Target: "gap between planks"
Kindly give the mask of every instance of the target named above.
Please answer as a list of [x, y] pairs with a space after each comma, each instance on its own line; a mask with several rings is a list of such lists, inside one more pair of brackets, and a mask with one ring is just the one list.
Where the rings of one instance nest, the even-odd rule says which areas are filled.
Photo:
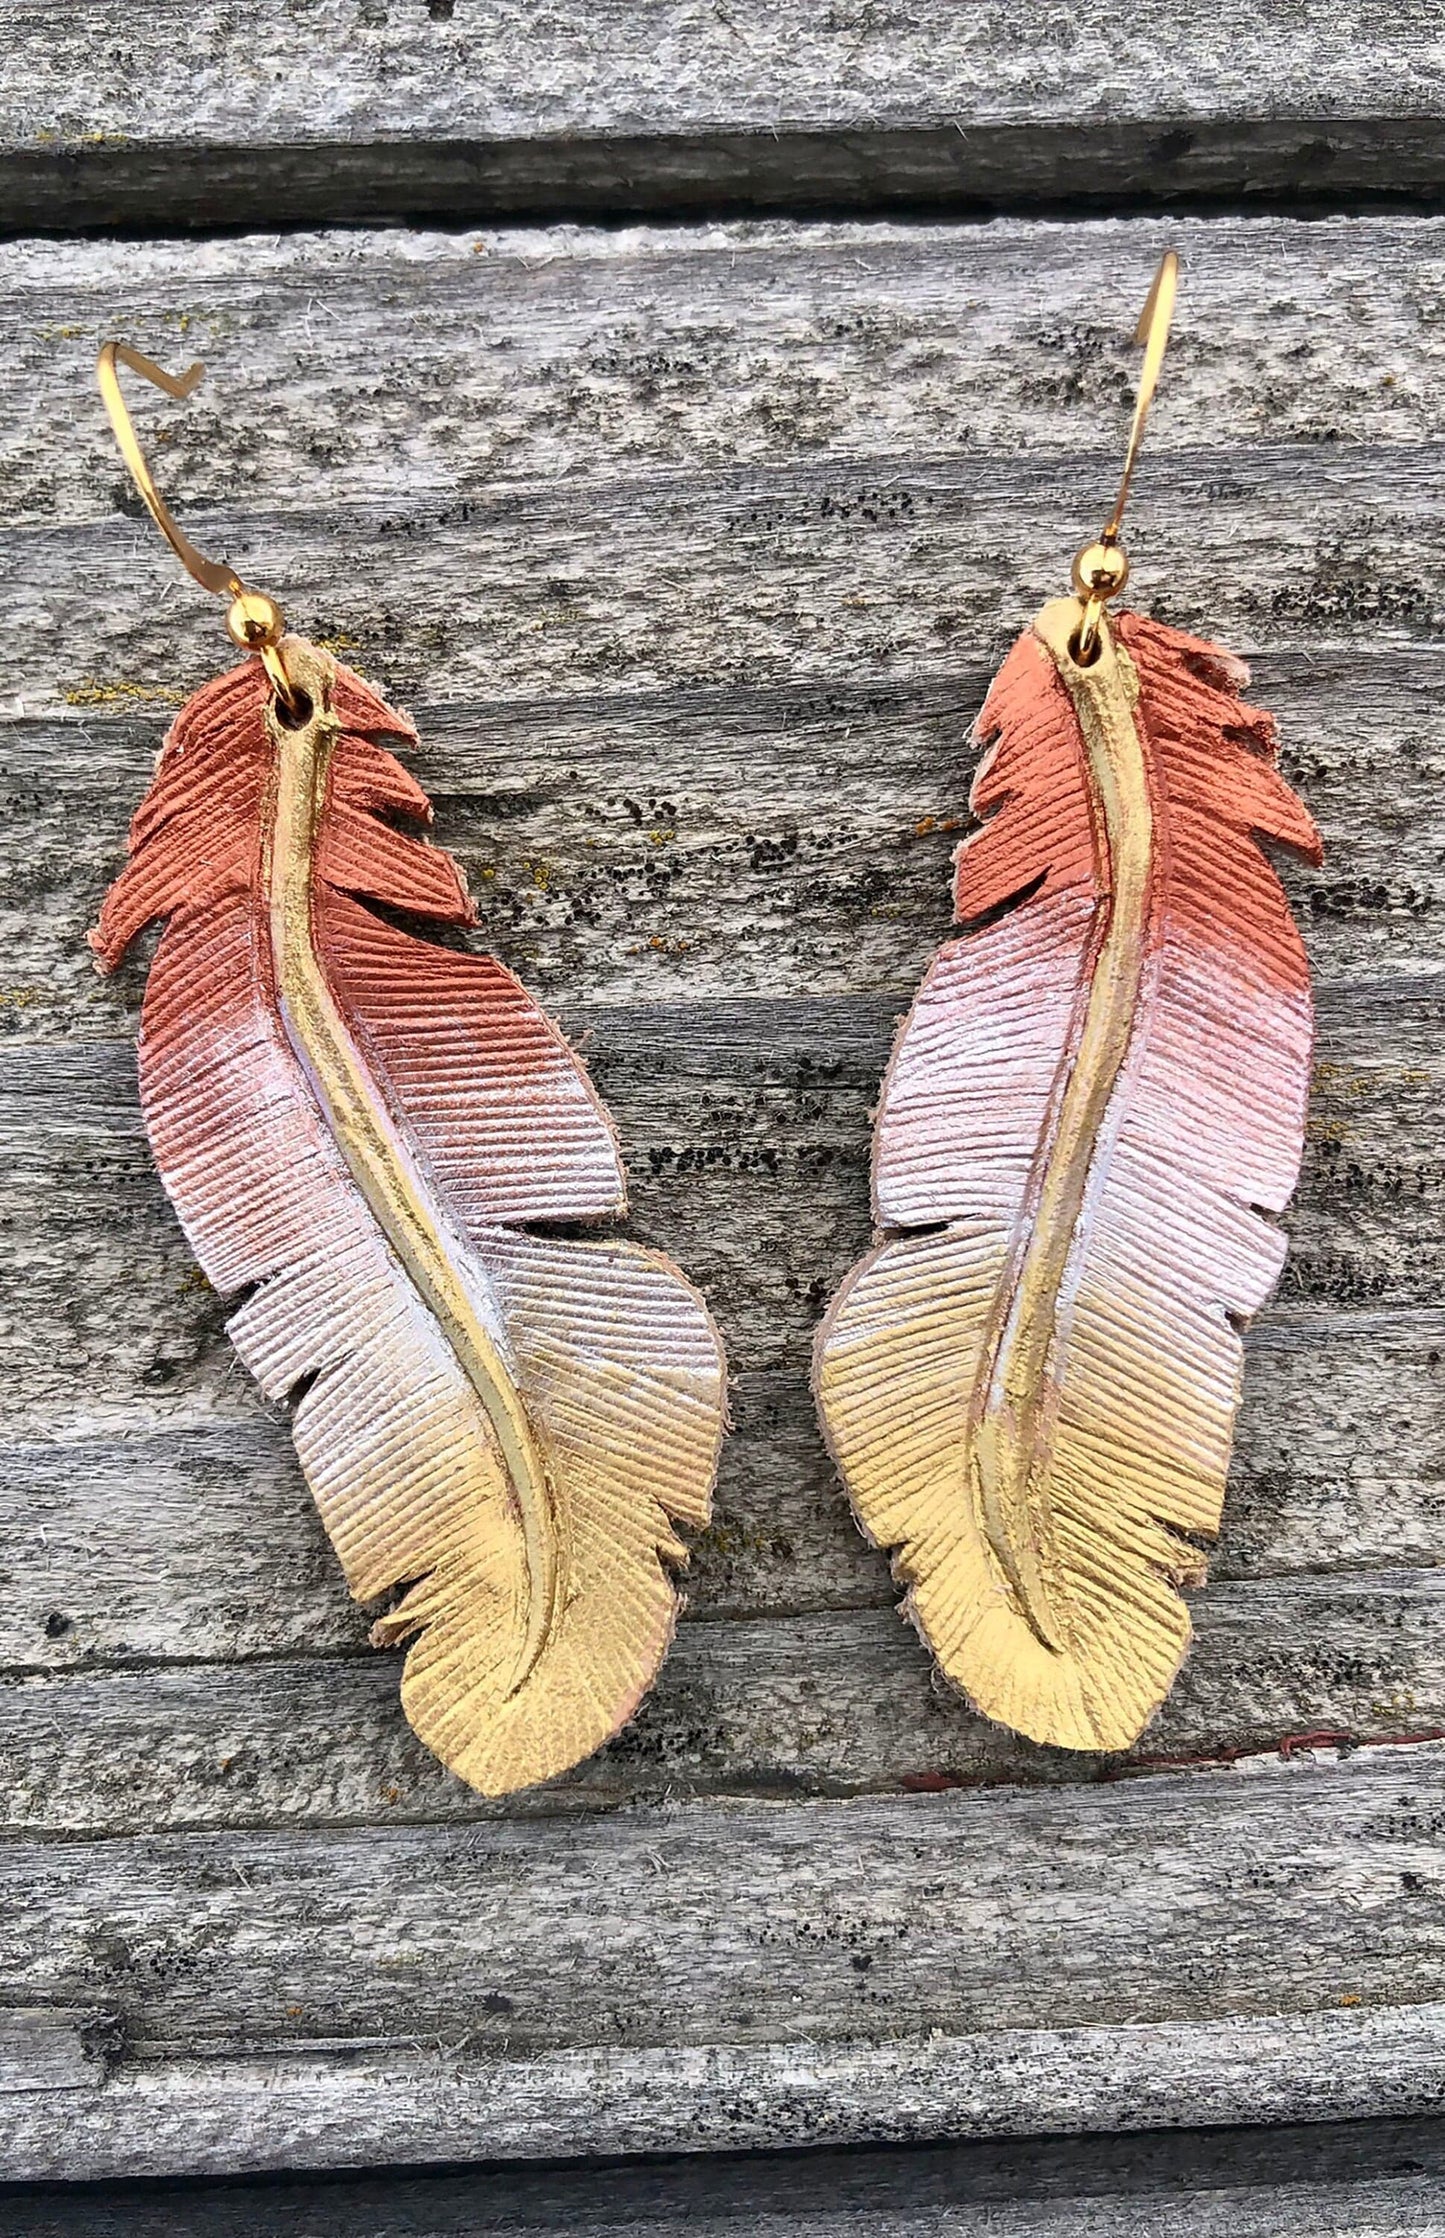
[[1301, 2125], [1261, 2132], [1228, 2128], [839, 2151], [826, 2148], [533, 2169], [506, 2162], [444, 2172], [388, 2169], [365, 2175], [163, 2187], [119, 2184], [19, 2203], [0, 2194], [2, 2238], [72, 2238], [82, 2215], [104, 2222], [105, 2238], [298, 2238], [347, 2238], [379, 2227], [407, 2238], [606, 2238], [740, 2238], [936, 2238], [940, 2229], [987, 2229], [997, 2238], [1113, 2238], [1130, 2226], [1184, 2238], [1391, 2238], [1439, 2232], [1431, 2213], [1445, 2166], [1445, 2123], [1424, 2120]]
[[1335, 208], [1438, 199], [1445, 179], [1445, 72], [1436, 43], [1410, 11], [1377, 11], [1366, 38], [1336, 8], [1227, 0], [1204, 16], [1181, 0], [1136, 0], [1126, 17], [1097, 16], [1064, 32], [1052, 17], [1021, 41], [1006, 9], [951, 7], [946, 0], [803, 13], [775, 0], [603, 7], [588, 14], [503, 0], [412, 9], [256, 0], [241, 14], [214, 4], [177, 14], [158, 0], [84, 0], [79, 6], [14, 8], [0, 118], [0, 225], [22, 228], [264, 226], [445, 214], [617, 217], [646, 210], [676, 217], [724, 209], [945, 207], [964, 212], [1051, 208]]

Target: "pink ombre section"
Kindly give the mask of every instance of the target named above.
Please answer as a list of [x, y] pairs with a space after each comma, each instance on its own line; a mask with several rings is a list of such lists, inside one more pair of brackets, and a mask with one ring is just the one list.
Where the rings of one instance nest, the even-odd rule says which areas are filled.
[[[1242, 669], [1215, 649], [1135, 616], [1122, 616], [1118, 633], [1141, 675], [1140, 721], [1154, 798], [1157, 859], [1140, 1020], [1111, 1116], [1111, 1131], [1241, 1203], [1280, 1209], [1289, 1197], [1299, 1164], [1312, 1027], [1307, 961], [1277, 877], [1256, 842], [1267, 838], [1319, 861], [1318, 832], [1275, 768], [1273, 724], [1236, 696]], [[1082, 749], [1068, 696], [1046, 649], [1028, 634], [1014, 648], [990, 691], [978, 728], [996, 739], [979, 770], [970, 804], [989, 820], [959, 848], [955, 893], [961, 919], [1005, 914], [943, 947], [929, 970], [889, 1066], [875, 1140], [875, 1210], [884, 1227], [922, 1226], [984, 1205], [1012, 1219], [1087, 984], [1102, 899]]]
[[[347, 727], [333, 748], [315, 868], [314, 928], [328, 980], [390, 1104], [404, 1119], [423, 1163], [464, 1231], [511, 1219], [594, 1219], [625, 1209], [625, 1187], [611, 1126], [574, 1053], [515, 977], [493, 958], [438, 947], [382, 920], [367, 902], [453, 926], [474, 925], [476, 915], [450, 856], [381, 818], [431, 819], [427, 797], [400, 763], [362, 729], [413, 738], [414, 730], [353, 673], [339, 667], [332, 705]], [[256, 975], [268, 972], [260, 868], [271, 752], [264, 719], [269, 687], [256, 663], [219, 677], [182, 710], [164, 746], [153, 785], [132, 822], [130, 861], [108, 894], [92, 944], [108, 969], [151, 918], [170, 920], [152, 977], [141, 1041], [146, 1060], [177, 1025], [168, 992], [187, 925], [233, 894], [256, 922]]]
[[[991, 689], [979, 722], [980, 735], [994, 739], [975, 776], [970, 806], [989, 820], [957, 850], [955, 916], [967, 922], [1006, 909], [995, 921], [946, 944], [935, 957], [896, 1046], [882, 1092], [874, 1141], [874, 1201], [883, 1228], [908, 1228], [974, 1216], [1013, 1229], [1054, 1093], [1062, 1054], [1069, 1048], [1088, 986], [1099, 899], [1086, 767], [1073, 710], [1052, 661], [1037, 640], [1027, 634], [1014, 645]], [[1023, 907], [1006, 907], [1025, 891], [1031, 896]]]

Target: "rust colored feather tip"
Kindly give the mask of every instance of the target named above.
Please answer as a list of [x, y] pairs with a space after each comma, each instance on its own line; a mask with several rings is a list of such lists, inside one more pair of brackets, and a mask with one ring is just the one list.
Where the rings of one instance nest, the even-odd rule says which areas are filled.
[[970, 797], [984, 823], [957, 854], [956, 914], [965, 929], [938, 952], [898, 1038], [883, 1087], [874, 1143], [875, 1210], [883, 1240], [842, 1286], [818, 1335], [815, 1384], [825, 1429], [865, 1533], [896, 1553], [908, 1609], [946, 1674], [989, 1716], [1045, 1744], [1111, 1751], [1132, 1744], [1173, 1684], [1191, 1635], [1178, 1587], [1204, 1577], [1195, 1539], [1218, 1531], [1242, 1371], [1241, 1325], [1269, 1296], [1286, 1254], [1283, 1233], [1265, 1217], [1287, 1204], [1299, 1167], [1313, 1034], [1305, 953], [1261, 840], [1321, 859], [1315, 826], [1277, 773], [1272, 723], [1238, 698], [1247, 673], [1218, 649], [1128, 614], [1088, 668], [1071, 656], [1081, 608], [1071, 599], [1046, 608], [1013, 649], [991, 690], [978, 727], [989, 745]]
[[165, 920], [145, 997], [139, 1049], [142, 1104], [159, 1171], [206, 1276], [222, 1294], [245, 1294], [228, 1327], [240, 1354], [271, 1398], [295, 1397], [293, 1432], [304, 1471], [355, 1599], [390, 1602], [373, 1629], [378, 1644], [407, 1640], [402, 1706], [426, 1746], [481, 1793], [500, 1794], [565, 1772], [604, 1743], [631, 1717], [666, 1653], [679, 1605], [672, 1570], [686, 1559], [675, 1525], [705, 1525], [725, 1413], [722, 1348], [702, 1300], [666, 1258], [624, 1241], [572, 1241], [531, 1231], [533, 1222], [594, 1221], [626, 1210], [616, 1138], [582, 1065], [558, 1030], [501, 964], [399, 930], [389, 911], [460, 927], [476, 921], [454, 863], [401, 825], [431, 817], [425, 794], [378, 737], [415, 740], [411, 724], [322, 651], [291, 638], [284, 657], [311, 710], [298, 729], [278, 723], [259, 664], [249, 661], [205, 686], [178, 715], [91, 941], [102, 967], [112, 969], [145, 924]]

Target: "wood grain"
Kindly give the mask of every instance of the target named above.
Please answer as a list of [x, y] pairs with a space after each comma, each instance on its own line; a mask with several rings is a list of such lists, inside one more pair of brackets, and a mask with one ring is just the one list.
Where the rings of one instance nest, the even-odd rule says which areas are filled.
[[[9, 1667], [55, 1672], [112, 1663], [351, 1652], [363, 1638], [362, 1615], [342, 1597], [283, 1423], [258, 1409], [196, 1420], [184, 1405], [172, 1415], [151, 1399], [157, 1378], [110, 1427], [70, 1425], [59, 1440], [26, 1437], [17, 1423], [0, 1462], [9, 1550], [0, 1618], [0, 1656]], [[1245, 1409], [1215, 1581], [1433, 1565], [1442, 1558], [1439, 1369], [1445, 1326], [1436, 1310], [1274, 1314], [1252, 1336]], [[686, 1588], [695, 1615], [746, 1618], [886, 1605], [894, 1598], [885, 1569], [853, 1530], [819, 1443], [801, 1364], [739, 1375], [732, 1390], [734, 1419], [714, 1526], [696, 1542]], [[211, 1314], [202, 1337], [225, 1358]]]
[[61, 13], [24, 0], [9, 11], [6, 88], [0, 100], [0, 222], [29, 227], [136, 223], [263, 225], [401, 215], [949, 203], [962, 209], [1277, 199], [1305, 205], [1439, 190], [1445, 60], [1434, 24], [1407, 6], [1355, 10], [1233, 0], [1204, 16], [1181, 0], [1141, 0], [1127, 12], [1086, 18], [1051, 7], [1022, 27], [1009, 7], [863, 0], [799, 16], [776, 0], [610, 0], [586, 12], [527, 0], [255, 1], [243, 10], [216, 0], [178, 14], [162, 0], [88, 0]]
[[[0, 1214], [9, 1258], [0, 1345], [0, 1751], [5, 1831], [0, 2003], [95, 2017], [104, 2084], [15, 2090], [6, 2172], [44, 2175], [553, 2154], [1430, 2110], [1443, 2087], [1435, 1842], [1445, 1690], [1442, 1654], [1441, 855], [1445, 225], [1380, 219], [1183, 225], [795, 226], [10, 244], [0, 249], [0, 552], [16, 626], [2, 687]], [[677, 1647], [643, 1720], [607, 1757], [509, 1815], [481, 1810], [409, 1746], [388, 1661], [363, 1652], [285, 1435], [242, 1378], [145, 1155], [129, 1044], [143, 973], [99, 983], [81, 946], [170, 709], [224, 659], [217, 615], [136, 518], [89, 385], [94, 347], [111, 331], [214, 374], [188, 408], [136, 406], [184, 518], [415, 711], [441, 839], [465, 860], [493, 943], [581, 1041], [623, 1131], [634, 1225], [702, 1280], [730, 1342], [738, 1424]], [[937, 1690], [824, 1461], [804, 1387], [811, 1332], [826, 1293], [867, 1239], [867, 1121], [895, 1020], [948, 921], [947, 885], [987, 674], [1108, 502], [1132, 363], [1125, 332], [1161, 244], [1187, 255], [1179, 341], [1140, 476], [1133, 542], [1140, 602], [1245, 651], [1331, 852], [1323, 873], [1290, 875], [1320, 985], [1320, 1057], [1287, 1285], [1255, 1329], [1226, 1531], [1184, 1684], [1131, 1763], [1062, 1761], [1008, 1741]], [[1319, 1730], [1406, 1745], [1286, 1760], [1277, 1744]], [[1184, 1775], [1155, 1762], [1241, 1752], [1237, 1769]], [[1099, 1903], [1101, 1858], [1122, 1875], [1118, 1906]]]
[[688, 2156], [623, 2165], [537, 2169], [515, 2164], [441, 2173], [405, 2171], [303, 2180], [188, 2184], [179, 2194], [148, 2185], [109, 2184], [11, 2204], [0, 2193], [0, 2232], [11, 2238], [69, 2238], [78, 2227], [116, 2238], [296, 2238], [349, 2238], [358, 2229], [382, 2229], [398, 2238], [510, 2238], [541, 2230], [598, 2238], [645, 2230], [670, 2238], [698, 2230], [802, 2238], [841, 2231], [865, 2238], [980, 2229], [1061, 2238], [1113, 2234], [1133, 2223], [1173, 2238], [1266, 2238], [1302, 2230], [1326, 2238], [1439, 2229], [1431, 2214], [1442, 2168], [1441, 2124], [1428, 2119], [1046, 2139], [999, 2140], [893, 2149]]
[[109, 2016], [94, 2011], [42, 2005], [33, 2008], [19, 2007], [0, 2012], [0, 2097], [18, 2093], [95, 2089], [102, 2082], [115, 2047]]
[[[500, 2155], [763, 2143], [783, 2105], [794, 2139], [895, 2138], [1235, 2119], [1421, 2112], [1439, 2102], [1444, 1928], [1437, 1861], [1439, 1751], [1379, 1749], [1336, 1763], [1264, 1764], [1065, 1793], [687, 1807], [540, 1823], [9, 1844], [1, 1949], [12, 1990], [33, 2004], [102, 1998], [128, 2049], [101, 2087], [67, 2096], [65, 2135], [21, 2096], [3, 2165], [36, 2174], [234, 2165], [238, 2128], [256, 2164], [352, 2165], [373, 2157]], [[1111, 1902], [1098, 1905], [1099, 1856], [1110, 1858]]]
[[1196, 1642], [1170, 1701], [1130, 1752], [1092, 1754], [1038, 1747], [986, 1722], [936, 1679], [920, 1643], [887, 1607], [685, 1625], [655, 1689], [622, 1737], [571, 1775], [498, 1804], [484, 1803], [426, 1754], [398, 1709], [396, 1667], [353, 1639], [347, 1653], [192, 1663], [87, 1664], [67, 1674], [15, 1673], [0, 1691], [0, 1829], [111, 1837], [177, 1829], [548, 1818], [659, 1800], [724, 1795], [794, 1797], [1027, 1784], [1079, 1784], [1151, 1772], [1163, 1764], [1221, 1759], [1321, 1734], [1357, 1742], [1445, 1732], [1445, 1590], [1434, 1571], [1391, 1571], [1216, 1586], [1195, 1601]]
[[571, 2153], [744, 2152], [774, 2145], [783, 2122], [798, 2148], [873, 2136], [899, 2142], [1054, 2129], [1077, 2132], [1194, 2122], [1346, 2121], [1439, 2112], [1441, 2006], [1427, 2005], [1372, 2014], [1177, 2024], [903, 2037], [633, 2050], [591, 2047], [500, 2061], [465, 2047], [407, 2040], [268, 2055], [137, 2060], [119, 2065], [100, 2091], [47, 2104], [42, 2093], [15, 2098], [6, 2168], [72, 2181], [125, 2171], [213, 2173], [235, 2168], [239, 2146], [251, 2167], [350, 2168], [389, 2161], [562, 2158]]

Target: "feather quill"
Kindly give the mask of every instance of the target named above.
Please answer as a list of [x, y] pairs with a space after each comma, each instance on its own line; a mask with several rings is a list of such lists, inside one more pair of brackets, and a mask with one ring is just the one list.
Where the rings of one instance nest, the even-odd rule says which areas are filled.
[[987, 751], [970, 796], [982, 826], [957, 853], [956, 915], [966, 929], [939, 951], [896, 1041], [876, 1118], [873, 1203], [883, 1240], [846, 1280], [819, 1330], [814, 1379], [825, 1431], [866, 1536], [894, 1550], [909, 1613], [948, 1676], [987, 1715], [1041, 1742], [1086, 1750], [1127, 1747], [1164, 1699], [1186, 1653], [1191, 1628], [1177, 1588], [1205, 1575], [1195, 1539], [1217, 1533], [1242, 1372], [1240, 1329], [1276, 1283], [1286, 1242], [1267, 1214], [1287, 1204], [1300, 1163], [1313, 1027], [1306, 959], [1262, 840], [1321, 859], [1316, 828], [1276, 771], [1273, 723], [1238, 697], [1248, 672], [1221, 650], [1130, 614], [1102, 626], [1099, 659], [1085, 669], [1069, 653], [1081, 608], [1070, 599], [1046, 608], [1009, 654], [979, 718]]
[[149, 921], [165, 920], [144, 1001], [139, 1052], [142, 1104], [159, 1171], [207, 1277], [222, 1294], [243, 1294], [228, 1331], [268, 1396], [296, 1398], [292, 1428], [302, 1465], [355, 1599], [394, 1599], [372, 1629], [377, 1645], [408, 1640], [402, 1707], [424, 1743], [475, 1789], [497, 1795], [566, 1771], [630, 1718], [665, 1655], [680, 1604], [671, 1571], [687, 1557], [674, 1525], [705, 1525], [725, 1412], [722, 1348], [703, 1303], [668, 1259], [634, 1245], [533, 1233], [531, 1223], [594, 1221], [626, 1210], [617, 1140], [579, 1059], [515, 978], [492, 958], [454, 951], [399, 930], [382, 909], [458, 926], [477, 921], [451, 858], [402, 826], [431, 818], [425, 795], [379, 737], [415, 742], [414, 728], [328, 654], [291, 637], [285, 663], [311, 710], [296, 728], [284, 724], [255, 661], [207, 685], [177, 716], [90, 943], [110, 970]]

